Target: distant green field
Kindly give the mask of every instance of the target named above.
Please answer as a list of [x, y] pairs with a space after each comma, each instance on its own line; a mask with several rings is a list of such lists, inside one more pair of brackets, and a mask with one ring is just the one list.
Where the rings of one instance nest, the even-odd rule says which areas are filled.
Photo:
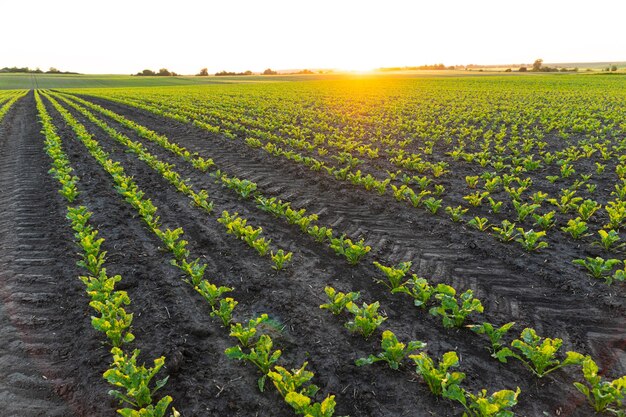
[[251, 82], [266, 81], [271, 77], [254, 76], [244, 77], [200, 77], [188, 76], [166, 77], [141, 77], [122, 75], [90, 75], [40, 74], [0, 74], [0, 89], [25, 89], [80, 88], [96, 88], [101, 87], [110, 88], [114, 87], [171, 86]]
[[[147, 87], [221, 84], [266, 83], [292, 81], [330, 80], [362, 78], [436, 78], [492, 76], [497, 75], [511, 77], [522, 75], [516, 72], [510, 73], [487, 71], [483, 72], [475, 71], [407, 71], [405, 72], [375, 73], [344, 73], [303, 75], [249, 76], [200, 77], [190, 76], [164, 77], [141, 77], [125, 75], [77, 75], [55, 74], [0, 74], [0, 90], [15, 89], [38, 89], [81, 88]], [[558, 74], [558, 76], [569, 76], [573, 74]], [[532, 76], [541, 76], [545, 74], [537, 73]]]

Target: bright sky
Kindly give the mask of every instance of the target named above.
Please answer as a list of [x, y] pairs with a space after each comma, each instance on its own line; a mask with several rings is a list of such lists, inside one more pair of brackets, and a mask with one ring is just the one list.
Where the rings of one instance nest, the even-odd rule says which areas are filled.
[[530, 63], [539, 57], [546, 62], [626, 61], [626, 33], [624, 29], [625, 0], [604, 0], [600, 2], [573, 0], [428, 0], [308, 0], [167, 0], [30, 0], [0, 0], [0, 67], [9, 66], [49, 67], [86, 73], [135, 73], [145, 68], [155, 69], [164, 68], [183, 74], [192, 74], [207, 66], [210, 72], [306, 68], [333, 68], [362, 70], [385, 66], [402, 66], [438, 63], [453, 64], [491, 64]]

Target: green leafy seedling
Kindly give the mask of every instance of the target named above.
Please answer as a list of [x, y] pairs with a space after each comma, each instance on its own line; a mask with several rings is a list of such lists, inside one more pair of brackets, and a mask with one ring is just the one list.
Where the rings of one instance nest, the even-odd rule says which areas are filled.
[[387, 362], [390, 368], [396, 370], [398, 369], [403, 359], [404, 359], [411, 353], [415, 351], [426, 347], [426, 343], [419, 341], [411, 341], [407, 344], [399, 342], [397, 338], [393, 332], [387, 330], [383, 332], [381, 344], [382, 351], [376, 355], [370, 355], [366, 358], [361, 358], [356, 360], [356, 365], [360, 366], [372, 364], [379, 361], [383, 361]]
[[90, 306], [101, 315], [98, 317], [92, 316], [91, 321], [93, 327], [97, 330], [105, 333], [114, 347], [119, 347], [124, 343], [128, 343], [134, 340], [134, 336], [130, 330], [134, 314], [126, 312], [122, 306], [130, 304], [130, 299], [125, 291], [114, 291], [111, 296], [103, 301], [91, 301]]
[[200, 259], [196, 259], [190, 262], [185, 258], [179, 260], [175, 259], [171, 260], [171, 264], [177, 267], [192, 279], [190, 281], [185, 278], [185, 282], [190, 283], [194, 286], [198, 286], [202, 282], [207, 265], [200, 262]]
[[436, 287], [431, 286], [425, 278], [418, 277], [417, 275], [413, 274], [411, 279], [410, 279], [402, 286], [392, 290], [392, 293], [404, 293], [410, 296], [414, 299], [414, 306], [424, 308], [435, 292]]
[[543, 338], [537, 335], [534, 329], [530, 328], [525, 328], [522, 332], [520, 338], [512, 341], [510, 345], [520, 353], [513, 356], [518, 359], [534, 374], [540, 378], [556, 370], [566, 366], [582, 364], [584, 357], [580, 353], [569, 351], [566, 353], [566, 357], [563, 361], [559, 360], [556, 356], [562, 345], [562, 340], [557, 338], [553, 339], [549, 338]]
[[226, 349], [225, 354], [232, 359], [249, 361], [259, 368], [262, 374], [258, 381], [259, 391], [264, 392], [265, 383], [267, 376], [271, 369], [281, 356], [282, 352], [279, 350], [272, 351], [273, 346], [273, 342], [270, 336], [262, 334], [258, 340], [248, 353], [244, 353], [239, 345]]
[[599, 245], [608, 251], [613, 250], [621, 249], [622, 247], [626, 246], [624, 243], [618, 244], [621, 239], [619, 235], [615, 230], [611, 229], [608, 231], [602, 229], [597, 232], [600, 236], [600, 241], [593, 243]]
[[384, 273], [388, 281], [378, 280], [376, 281], [388, 287], [392, 291], [401, 287], [406, 283], [402, 281], [409, 270], [412, 264], [411, 262], [404, 262], [400, 263], [394, 267], [388, 267], [381, 264], [375, 261], [373, 263], [378, 269]]
[[483, 218], [476, 216], [468, 221], [467, 224], [472, 227], [480, 231], [487, 231], [490, 227], [490, 225], [488, 219], [483, 217]]
[[356, 301], [360, 296], [360, 292], [354, 292], [344, 293], [336, 291], [334, 288], [327, 286], [324, 290], [326, 294], [329, 302], [321, 305], [320, 306], [321, 309], [327, 309], [331, 311], [334, 315], [340, 314], [344, 309], [348, 303]]
[[518, 234], [515, 228], [516, 224], [511, 222], [507, 220], [503, 220], [501, 223], [501, 227], [492, 226], [492, 230], [497, 233], [496, 234], [499, 239], [504, 242], [509, 242], [515, 240]]
[[[166, 396], [160, 399], [156, 405], [151, 404], [143, 408], [137, 410], [130, 408], [117, 409], [117, 412], [124, 417], [165, 417], [168, 407], [173, 400], [171, 396]], [[180, 415], [173, 407], [171, 417], [179, 417]]]
[[548, 247], [548, 243], [540, 240], [540, 239], [546, 235], [545, 231], [536, 232], [531, 229], [525, 232], [523, 228], [517, 228], [521, 236], [515, 239], [515, 240], [520, 243], [525, 250], [529, 251], [537, 251], [544, 248]]
[[155, 382], [154, 388], [150, 388], [150, 382], [165, 364], [165, 358], [161, 357], [154, 360], [154, 366], [148, 369], [143, 365], [137, 366], [137, 359], [140, 351], [136, 349], [129, 355], [115, 346], [111, 351], [113, 358], [113, 365], [102, 375], [109, 383], [117, 387], [123, 388], [125, 392], [118, 390], [112, 390], [108, 393], [123, 402], [127, 403], [137, 408], [141, 408], [152, 404], [152, 397], [156, 391], [166, 385], [169, 376]]
[[459, 300], [455, 297], [456, 291], [451, 286], [440, 284], [436, 287], [435, 296], [440, 301], [440, 305], [431, 308], [429, 312], [434, 316], [441, 316], [444, 327], [449, 328], [462, 326], [468, 316], [475, 312], [482, 313], [484, 309], [480, 300], [474, 298], [472, 290], [467, 290], [461, 294]]
[[574, 219], [569, 219], [566, 227], [560, 228], [565, 232], [569, 233], [573, 239], [579, 239], [583, 237], [588, 235], [586, 233], [588, 229], [587, 223], [578, 217]]
[[257, 329], [260, 324], [268, 320], [268, 314], [263, 314], [260, 316], [249, 320], [247, 325], [245, 326], [238, 322], [231, 325], [231, 329], [230, 336], [235, 337], [239, 340], [241, 346], [245, 347], [249, 347], [252, 341], [257, 333]]
[[459, 222], [463, 219], [463, 215], [469, 210], [460, 206], [455, 207], [447, 206], [445, 210], [446, 213], [450, 215], [451, 220], [455, 222]]
[[436, 367], [433, 361], [426, 352], [422, 352], [416, 355], [409, 356], [414, 362], [416, 366], [416, 371], [424, 380], [433, 394], [447, 398], [455, 397], [462, 392], [459, 385], [465, 377], [465, 374], [460, 372], [449, 372], [451, 368], [458, 367], [459, 361], [457, 352], [451, 351], [444, 354], [441, 361]]
[[105, 300], [109, 299], [115, 288], [116, 283], [120, 282], [122, 278], [119, 274], [112, 277], [107, 276], [106, 272], [106, 268], [102, 268], [98, 276], [97, 277], [85, 276], [79, 276], [80, 279], [86, 287], [86, 291], [92, 301], [96, 301], [105, 302]]
[[212, 307], [212, 312], [209, 314], [213, 317], [217, 316], [221, 319], [224, 326], [228, 326], [232, 320], [232, 314], [234, 310], [238, 303], [233, 298], [227, 297], [219, 300], [219, 308]]
[[315, 384], [310, 384], [310, 380], [314, 377], [314, 373], [310, 371], [306, 370], [307, 362], [304, 362], [301, 368], [289, 371], [281, 366], [275, 366], [273, 371], [268, 372], [268, 377], [274, 384], [281, 396], [285, 397], [291, 392], [295, 392], [308, 397], [312, 397], [318, 392], [319, 388]]
[[210, 307], [215, 307], [218, 302], [222, 297], [223, 294], [227, 292], [233, 291], [233, 288], [222, 286], [219, 287], [211, 283], [206, 280], [202, 280], [194, 289], [203, 296], [207, 302], [212, 306]]
[[582, 362], [582, 369], [584, 378], [586, 383], [574, 382], [574, 386], [582, 393], [586, 396], [590, 404], [597, 413], [606, 412], [608, 411], [617, 416], [623, 416], [626, 411], [624, 407], [623, 401], [626, 396], [626, 376], [610, 381], [604, 380], [598, 373], [599, 368], [590, 356], [586, 356]]
[[293, 253], [291, 252], [286, 252], [285, 253], [283, 249], [279, 249], [276, 253], [271, 252], [271, 258], [274, 264], [272, 268], [278, 271], [282, 270], [287, 262], [291, 260]]
[[623, 261], [616, 259], [611, 259], [605, 260], [600, 257], [593, 258], [588, 256], [586, 259], [574, 259], [572, 263], [585, 267], [590, 275], [595, 278], [600, 279], [604, 278], [607, 284], [612, 283], [611, 277], [611, 273], [613, 269], [616, 265], [620, 265]]
[[377, 301], [370, 304], [363, 303], [362, 308], [353, 302], [349, 302], [346, 306], [347, 310], [354, 315], [353, 319], [349, 321], [345, 324], [345, 327], [352, 332], [361, 334], [363, 337], [367, 338], [373, 334], [373, 333], [387, 318], [379, 313], [378, 310], [381, 304]]
[[509, 409], [517, 405], [517, 399], [521, 391], [519, 387], [515, 391], [509, 390], [501, 390], [489, 395], [485, 389], [481, 390], [478, 394], [473, 394], [464, 390], [465, 396], [467, 400], [466, 410], [462, 417], [513, 417], [514, 413]]
[[478, 334], [483, 334], [487, 335], [491, 343], [491, 356], [497, 359], [501, 362], [506, 363], [508, 356], [512, 356], [512, 351], [501, 342], [503, 338], [514, 325], [514, 322], [509, 322], [498, 328], [487, 322], [484, 322], [479, 325], [470, 325], [466, 327]]
[[294, 409], [297, 414], [303, 415], [306, 417], [332, 417], [335, 411], [336, 403], [333, 395], [326, 397], [321, 403], [313, 402], [310, 397], [296, 392], [289, 392], [285, 397], [285, 401]]

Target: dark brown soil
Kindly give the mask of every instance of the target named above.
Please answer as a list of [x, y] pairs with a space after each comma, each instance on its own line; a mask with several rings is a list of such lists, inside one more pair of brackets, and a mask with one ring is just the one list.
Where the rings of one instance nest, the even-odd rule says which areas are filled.
[[[372, 247], [371, 255], [355, 268], [290, 225], [262, 211], [174, 157], [112, 121], [106, 121], [133, 139], [142, 141], [155, 155], [172, 164], [197, 187], [207, 189], [219, 214], [222, 210], [237, 211], [259, 227], [278, 246], [295, 252], [293, 265], [281, 272], [272, 271], [270, 262], [225, 232], [214, 216], [203, 215], [146, 165], [72, 110], [76, 116], [157, 206], [164, 225], [183, 228], [192, 254], [207, 260], [210, 280], [237, 288], [232, 296], [239, 301], [236, 318], [242, 320], [267, 312], [282, 330], [270, 328], [276, 347], [283, 351], [281, 365], [290, 368], [307, 361], [323, 394], [336, 394], [338, 416], [458, 416], [462, 411], [449, 402], [435, 399], [408, 364], [399, 372], [380, 365], [358, 368], [353, 360], [378, 350], [380, 332], [367, 341], [352, 335], [342, 326], [348, 317], [337, 318], [320, 308], [325, 284], [343, 291], [361, 291], [363, 301], [379, 300], [389, 318], [382, 328], [393, 330], [402, 340], [416, 339], [427, 342], [429, 355], [436, 357], [451, 349], [457, 350], [471, 391], [522, 388], [517, 416], [588, 416], [593, 413], [571, 384], [579, 372], [571, 367], [537, 380], [517, 362], [502, 365], [488, 355], [486, 340], [467, 330], [447, 330], [425, 311], [417, 310], [408, 299], [389, 294], [372, 279], [381, 277], [371, 261], [389, 264], [410, 259], [417, 274], [462, 289], [472, 288], [485, 305], [485, 320], [495, 323], [517, 322], [516, 333], [531, 325], [542, 335], [563, 338], [565, 349], [589, 353], [613, 377], [626, 373], [624, 349], [624, 294], [622, 286], [595, 285], [579, 270], [571, 266], [565, 246], [557, 255], [527, 254], [519, 248], [502, 244], [490, 237], [350, 186], [293, 164], [276, 161], [264, 153], [195, 128], [106, 101], [92, 100], [156, 131], [214, 161], [227, 172], [257, 182], [265, 194], [279, 197], [320, 215], [320, 222], [355, 237], [362, 235]], [[0, 408], [16, 416], [114, 416], [116, 404], [106, 395], [109, 388], [101, 376], [111, 358], [101, 336], [90, 325], [91, 312], [80, 281], [71, 231], [65, 218], [65, 205], [54, 182], [46, 173], [49, 166], [31, 92], [10, 111], [0, 129], [0, 180], [2, 184], [0, 236], [0, 289]], [[81, 178], [79, 203], [89, 206], [108, 252], [107, 271], [124, 276], [119, 287], [130, 293], [137, 347], [146, 361], [164, 354], [170, 379], [163, 391], [174, 397], [174, 405], [185, 416], [292, 416], [292, 411], [271, 388], [260, 394], [256, 386], [257, 371], [249, 365], [227, 359], [222, 351], [235, 342], [209, 315], [207, 304], [184, 282], [154, 237], [113, 189], [112, 179], [97, 165], [52, 107], [47, 103], [72, 164]]]

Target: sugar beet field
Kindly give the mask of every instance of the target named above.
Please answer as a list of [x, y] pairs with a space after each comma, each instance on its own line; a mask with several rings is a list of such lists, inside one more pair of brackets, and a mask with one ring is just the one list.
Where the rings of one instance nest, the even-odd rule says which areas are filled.
[[622, 415], [626, 412], [626, 304], [626, 80], [618, 76], [546, 76], [415, 78], [365, 78], [162, 87], [26, 90], [0, 90], [0, 403], [3, 416], [274, 416], [429, 416], [506, 417]]

